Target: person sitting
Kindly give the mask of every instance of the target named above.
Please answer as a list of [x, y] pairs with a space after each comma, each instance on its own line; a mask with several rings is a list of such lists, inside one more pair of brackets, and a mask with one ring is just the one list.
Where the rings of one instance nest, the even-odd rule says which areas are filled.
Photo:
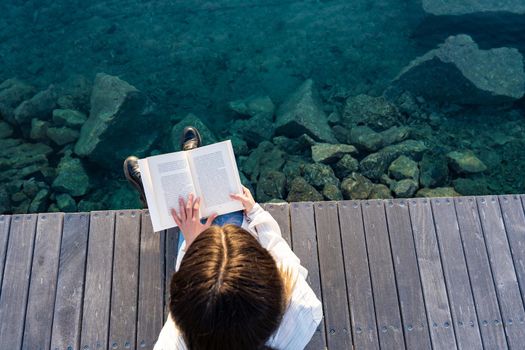
[[[190, 194], [187, 201], [179, 198], [179, 208], [172, 208], [172, 215], [182, 234], [183, 239], [177, 257], [175, 272], [171, 277], [169, 292], [169, 314], [153, 350], [276, 349], [302, 349], [307, 345], [323, 318], [322, 304], [306, 281], [308, 272], [283, 238], [278, 224], [273, 217], [256, 202], [248, 188], [243, 186], [242, 193], [231, 194], [232, 198], [241, 202], [244, 208], [241, 220], [235, 214], [228, 220], [220, 220], [221, 216], [213, 215], [206, 219], [199, 220], [200, 198]], [[200, 136], [194, 127], [185, 128], [182, 139], [182, 150], [187, 142], [197, 148], [201, 143]], [[140, 171], [125, 163], [124, 168], [132, 169], [124, 174], [140, 175]], [[139, 183], [134, 187], [140, 189]]]

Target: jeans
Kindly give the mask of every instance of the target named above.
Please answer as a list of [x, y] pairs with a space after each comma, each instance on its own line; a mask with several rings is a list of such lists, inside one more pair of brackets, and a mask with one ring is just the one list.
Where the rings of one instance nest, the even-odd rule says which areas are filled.
[[[231, 213], [225, 214], [219, 216], [213, 221], [212, 225], [215, 225], [222, 226], [226, 224], [233, 224], [239, 226], [241, 226], [243, 221], [244, 215], [242, 210], [240, 211], [236, 211]], [[179, 251], [181, 246], [184, 241], [184, 237], [181, 230], [181, 234], [179, 236], [178, 249]], [[201, 223], [205, 223], [207, 219], [201, 219]]]

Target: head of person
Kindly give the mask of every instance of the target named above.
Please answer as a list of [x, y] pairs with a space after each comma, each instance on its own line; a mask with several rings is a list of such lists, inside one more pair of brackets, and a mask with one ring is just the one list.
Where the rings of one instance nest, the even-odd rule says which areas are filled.
[[176, 324], [183, 336], [189, 350], [238, 349], [268, 349], [264, 344], [277, 329], [282, 319], [291, 290], [291, 273], [287, 270], [280, 269], [271, 255], [249, 232], [235, 225], [226, 225], [222, 227], [213, 226], [202, 232], [188, 248], [177, 272], [173, 274], [171, 281], [169, 309]]

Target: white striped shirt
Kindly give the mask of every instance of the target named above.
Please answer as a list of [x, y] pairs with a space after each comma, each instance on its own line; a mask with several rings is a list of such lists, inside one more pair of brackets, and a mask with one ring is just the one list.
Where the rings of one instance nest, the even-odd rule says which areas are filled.
[[[321, 321], [323, 316], [321, 303], [305, 280], [308, 272], [301, 264], [299, 259], [290, 248], [286, 241], [282, 238], [279, 226], [273, 217], [257, 203], [253, 208], [244, 218], [242, 226], [259, 240], [260, 244], [269, 251], [278, 264], [296, 271], [297, 279], [289, 303], [279, 327], [266, 343], [270, 347], [281, 350], [295, 350], [303, 349], [307, 345]], [[175, 324], [170, 314], [160, 333], [153, 350], [186, 350], [187, 348], [181, 333]], [[179, 269], [185, 250], [185, 241], [179, 251], [176, 264], [176, 270]]]

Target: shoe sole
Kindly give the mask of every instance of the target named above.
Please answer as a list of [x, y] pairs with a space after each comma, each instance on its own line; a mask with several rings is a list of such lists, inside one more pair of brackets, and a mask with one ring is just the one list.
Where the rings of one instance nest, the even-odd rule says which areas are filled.
[[126, 165], [126, 161], [123, 164], [123, 171], [126, 178], [136, 189], [139, 193], [141, 201], [146, 208], [147, 206], [147, 202], [145, 197], [145, 193], [143, 187], [143, 185], [138, 183], [130, 174]]
[[[197, 128], [193, 127], [192, 126], [192, 130], [196, 133], [198, 141], [198, 146], [197, 146], [194, 148], [199, 147], [202, 145], [202, 138], [200, 133]], [[180, 146], [181, 150], [184, 150], [184, 136], [186, 129], [185, 127], [185, 131], [184, 129], [183, 134], [180, 139]], [[192, 147], [191, 149], [193, 149]]]

